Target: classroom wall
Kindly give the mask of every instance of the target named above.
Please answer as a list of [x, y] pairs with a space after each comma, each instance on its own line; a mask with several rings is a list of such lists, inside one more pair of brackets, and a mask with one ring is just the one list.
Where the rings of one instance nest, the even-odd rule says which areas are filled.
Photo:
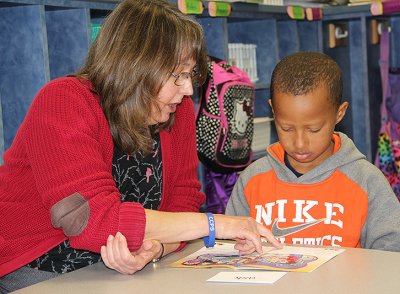
[[[392, 40], [400, 36], [400, 18], [398, 14], [387, 15], [379, 18], [371, 16], [368, 6], [362, 5], [358, 7], [332, 7], [324, 10], [324, 17], [321, 21], [293, 20], [288, 17], [285, 7], [271, 7], [253, 4], [233, 3], [231, 17], [215, 18], [209, 17], [207, 10], [201, 15], [194, 16], [202, 25], [205, 32], [209, 54], [224, 59], [228, 59], [228, 43], [247, 43], [256, 44], [258, 76], [255, 113], [257, 117], [271, 116], [271, 111], [267, 103], [269, 96], [269, 82], [273, 68], [280, 59], [293, 52], [308, 50], [324, 52], [336, 60], [342, 68], [344, 79], [344, 98], [351, 103], [348, 113], [338, 129], [347, 133], [355, 142], [358, 148], [372, 161], [376, 150], [377, 135], [379, 128], [379, 107], [381, 100], [381, 91], [379, 71], [379, 44], [371, 44], [371, 20], [375, 19], [390, 24]], [[0, 146], [0, 156], [9, 147], [36, 93], [49, 80], [74, 72], [83, 62], [91, 41], [91, 31], [92, 25], [101, 23], [108, 12], [112, 10], [119, 1], [115, 0], [104, 1], [28, 0], [0, 1]], [[333, 48], [328, 47], [329, 23], [346, 27], [349, 35], [346, 45]], [[391, 41], [391, 66], [400, 67], [400, 43]], [[271, 141], [276, 140], [276, 133], [271, 131]]]

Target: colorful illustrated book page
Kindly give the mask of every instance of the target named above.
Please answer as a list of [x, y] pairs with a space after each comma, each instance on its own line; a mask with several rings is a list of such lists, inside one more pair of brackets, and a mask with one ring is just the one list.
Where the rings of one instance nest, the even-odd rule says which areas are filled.
[[234, 244], [230, 243], [217, 242], [213, 248], [206, 248], [204, 247], [192, 254], [173, 263], [168, 265], [172, 267], [189, 268], [208, 268], [213, 267], [239, 269], [248, 269], [269, 270], [293, 272], [311, 272], [337, 255], [345, 251], [345, 249], [337, 247], [288, 246], [286, 245], [281, 249], [276, 249], [272, 247], [263, 246], [263, 254], [254, 253], [249, 255], [239, 255], [237, 250], [234, 249]]

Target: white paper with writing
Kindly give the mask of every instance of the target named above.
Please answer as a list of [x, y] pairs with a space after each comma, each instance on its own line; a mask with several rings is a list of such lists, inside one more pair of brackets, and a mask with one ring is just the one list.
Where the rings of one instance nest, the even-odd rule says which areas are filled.
[[270, 284], [275, 282], [285, 275], [287, 272], [277, 272], [255, 271], [232, 271], [228, 272], [221, 272], [206, 281], [211, 282], [215, 282], [236, 283], [265, 283]]

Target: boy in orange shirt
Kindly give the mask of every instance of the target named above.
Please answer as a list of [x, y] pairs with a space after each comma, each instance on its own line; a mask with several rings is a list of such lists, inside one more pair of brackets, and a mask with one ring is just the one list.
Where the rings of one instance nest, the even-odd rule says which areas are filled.
[[243, 172], [236, 184], [226, 209], [226, 215], [250, 215], [258, 222], [267, 226], [282, 243], [295, 244], [358, 247], [396, 251], [400, 251], [400, 204], [383, 174], [360, 153], [352, 141], [344, 133], [334, 132], [335, 125], [342, 120], [348, 107], [348, 102], [341, 102], [342, 90], [342, 79], [340, 69], [336, 62], [325, 54], [312, 52], [301, 52], [288, 56], [279, 62], [272, 75], [269, 102], [273, 111], [279, 142], [267, 147], [267, 156], [256, 161]]

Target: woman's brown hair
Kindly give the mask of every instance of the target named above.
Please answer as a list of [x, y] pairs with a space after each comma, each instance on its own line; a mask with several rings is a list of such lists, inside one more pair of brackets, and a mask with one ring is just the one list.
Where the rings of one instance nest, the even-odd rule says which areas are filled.
[[[151, 112], [152, 105], [156, 105], [155, 101], [160, 90], [180, 64], [190, 59], [195, 60], [199, 73], [199, 80], [193, 83], [203, 83], [205, 78], [207, 69], [205, 44], [203, 31], [200, 25], [189, 16], [183, 14], [174, 6], [163, 0], [125, 0], [114, 9], [106, 19], [97, 37], [89, 51], [87, 60], [76, 76], [87, 79], [92, 83], [94, 90], [100, 97], [102, 108], [109, 123], [112, 136], [114, 141], [121, 149], [129, 154], [138, 151], [146, 153], [150, 150], [152, 142], [152, 136], [148, 122]], [[174, 119], [174, 114], [166, 123], [156, 126], [156, 131], [170, 128]]]

